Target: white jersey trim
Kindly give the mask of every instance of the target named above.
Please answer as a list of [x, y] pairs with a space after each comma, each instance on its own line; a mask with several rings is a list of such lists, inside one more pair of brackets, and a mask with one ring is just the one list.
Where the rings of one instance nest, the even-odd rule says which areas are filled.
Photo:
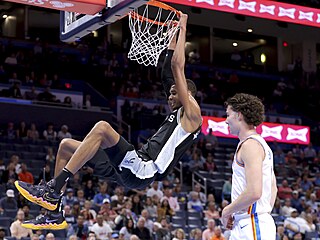
[[165, 172], [173, 160], [174, 158], [176, 148], [186, 139], [193, 133], [186, 132], [182, 127], [180, 120], [181, 107], [177, 114], [177, 125], [169, 138], [165, 144], [162, 148], [155, 160], [143, 161], [137, 154], [135, 150], [127, 152], [123, 160], [119, 165], [119, 169], [122, 170], [122, 167], [130, 169], [133, 174], [137, 177], [141, 179], [151, 178], [158, 172], [161, 174]]

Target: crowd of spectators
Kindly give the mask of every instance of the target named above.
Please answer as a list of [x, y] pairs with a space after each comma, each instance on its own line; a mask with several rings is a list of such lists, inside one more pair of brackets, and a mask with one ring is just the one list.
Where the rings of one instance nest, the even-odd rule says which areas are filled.
[[[127, 48], [110, 43], [101, 42], [94, 46], [81, 42], [75, 47], [50, 45], [45, 43], [32, 44], [28, 42], [24, 45], [15, 46], [14, 41], [4, 41], [0, 46], [0, 82], [12, 85], [4, 94], [13, 97], [35, 98], [35, 94], [30, 90], [26, 96], [19, 95], [18, 85], [43, 88], [43, 97], [37, 96], [37, 99], [54, 102], [58, 100], [50, 94], [50, 89], [66, 89], [63, 80], [70, 79], [75, 79], [87, 81], [100, 91], [109, 102], [109, 107], [115, 110], [115, 101], [118, 96], [159, 100], [165, 100], [160, 80], [160, 73], [164, 55], [160, 56], [158, 67], [145, 67], [127, 59]], [[263, 99], [268, 111], [281, 114], [301, 114], [311, 118], [316, 122], [320, 121], [319, 117], [313, 112], [320, 100], [318, 94], [313, 94], [320, 90], [316, 75], [305, 75], [300, 67], [301, 61], [296, 60], [293, 72], [281, 73], [273, 80], [262, 75], [253, 76], [249, 74], [245, 75], [237, 69], [238, 64], [232, 64], [231, 69], [226, 70], [207, 65], [201, 65], [201, 59], [197, 51], [193, 50], [190, 54], [192, 60], [197, 55], [196, 63], [188, 64], [186, 70], [186, 75], [195, 82], [198, 88], [197, 100], [201, 103], [214, 104], [223, 104], [227, 97], [240, 90], [254, 93]], [[234, 52], [229, 59], [234, 59]], [[67, 101], [71, 99], [62, 99], [61, 102]], [[307, 99], [301, 102], [300, 99]]]
[[[58, 239], [190, 239], [220, 240], [228, 239], [230, 232], [222, 227], [220, 220], [222, 210], [230, 201], [231, 186], [232, 182], [227, 170], [231, 167], [233, 156], [233, 151], [227, 152], [222, 157], [220, 149], [226, 149], [222, 139], [217, 138], [213, 134], [205, 135], [200, 134], [199, 138], [183, 157], [183, 181], [181, 182], [177, 172], [170, 173], [167, 178], [161, 182], [155, 182], [145, 190], [126, 189], [111, 180], [99, 179], [93, 175], [93, 169], [84, 166], [68, 183], [63, 202], [63, 207], [69, 227], [66, 231], [53, 232], [43, 231], [29, 231], [20, 226], [22, 219], [30, 219], [44, 213], [44, 209], [36, 208], [22, 197], [14, 187], [13, 182], [18, 179], [34, 184], [39, 183], [43, 176], [41, 172], [34, 173], [32, 167], [34, 160], [27, 158], [17, 150], [9, 156], [5, 154], [7, 145], [24, 142], [32, 146], [45, 145], [46, 151], [37, 162], [38, 166], [45, 166], [45, 180], [49, 181], [53, 177], [54, 161], [55, 155], [59, 141], [58, 132], [52, 123], [47, 124], [44, 130], [35, 134], [40, 141], [25, 141], [30, 131], [28, 124], [22, 122], [18, 127], [9, 122], [8, 126], [10, 135], [1, 135], [1, 142], [8, 144], [1, 148], [2, 158], [0, 166], [1, 184], [3, 195], [0, 201], [0, 216], [8, 216], [10, 211], [14, 213], [14, 219], [7, 228], [3, 228], [4, 233], [20, 239], [28, 236], [32, 239], [49, 239], [47, 235], [52, 233]], [[271, 146], [275, 154], [275, 168], [278, 185], [278, 196], [272, 214], [277, 224], [277, 239], [303, 239], [310, 234], [317, 234], [320, 222], [320, 178], [319, 163], [320, 151], [311, 144], [303, 147], [298, 145], [288, 148], [273, 142]], [[199, 173], [206, 172], [214, 177], [216, 173], [225, 174], [228, 178], [222, 178], [223, 182], [221, 191], [208, 188], [206, 192], [200, 183], [194, 183], [190, 181], [190, 175], [195, 172]], [[66, 126], [61, 126], [61, 132], [66, 130]], [[65, 138], [73, 135], [64, 135]]]

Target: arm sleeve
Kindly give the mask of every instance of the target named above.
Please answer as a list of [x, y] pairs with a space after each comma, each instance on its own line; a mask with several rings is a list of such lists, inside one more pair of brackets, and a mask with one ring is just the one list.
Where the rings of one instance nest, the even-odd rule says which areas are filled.
[[163, 85], [166, 96], [166, 98], [168, 98], [170, 94], [170, 89], [174, 82], [173, 74], [171, 68], [171, 61], [173, 54], [174, 50], [167, 50], [166, 56], [164, 62], [161, 74], [161, 78], [162, 84]]

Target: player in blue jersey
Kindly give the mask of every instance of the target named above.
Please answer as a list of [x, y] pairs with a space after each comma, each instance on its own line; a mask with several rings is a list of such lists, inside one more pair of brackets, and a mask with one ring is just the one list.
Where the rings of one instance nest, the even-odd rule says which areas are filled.
[[80, 168], [86, 164], [94, 169], [94, 174], [106, 178], [116, 177], [117, 181], [129, 188], [143, 189], [155, 181], [160, 181], [170, 172], [186, 150], [190, 147], [200, 130], [202, 122], [201, 111], [199, 106], [194, 97], [196, 93], [196, 86], [191, 80], [187, 80], [184, 75], [186, 30], [188, 15], [181, 13], [179, 24], [180, 29], [178, 41], [174, 38], [168, 48], [162, 74], [162, 80], [170, 108], [172, 112], [168, 115], [158, 130], [141, 148], [137, 150], [114, 130], [107, 121], [98, 121], [82, 142], [71, 139], [63, 139], [60, 143], [56, 159], [55, 178], [48, 182], [38, 185], [32, 185], [19, 181], [15, 182], [16, 187], [25, 198], [49, 210], [43, 217], [23, 222], [22, 226], [32, 229], [63, 229], [67, 227], [67, 223], [59, 206], [66, 183]]

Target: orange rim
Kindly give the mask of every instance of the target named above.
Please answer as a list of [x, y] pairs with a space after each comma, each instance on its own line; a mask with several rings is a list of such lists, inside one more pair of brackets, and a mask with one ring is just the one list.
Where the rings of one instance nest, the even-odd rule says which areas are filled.
[[[180, 12], [174, 8], [164, 3], [153, 0], [151, 0], [146, 4], [149, 5], [164, 9], [165, 10], [173, 11], [178, 17], [180, 16]], [[161, 22], [149, 19], [149, 18], [144, 17], [137, 13], [133, 11], [132, 10], [129, 14], [134, 18], [140, 21], [146, 21], [155, 24], [165, 26], [169, 25], [166, 23]]]

